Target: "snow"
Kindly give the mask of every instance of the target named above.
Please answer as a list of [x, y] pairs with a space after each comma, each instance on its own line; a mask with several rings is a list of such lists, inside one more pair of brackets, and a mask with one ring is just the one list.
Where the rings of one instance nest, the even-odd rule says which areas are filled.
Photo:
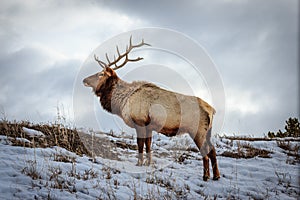
[[45, 136], [42, 132], [31, 129], [24, 127], [23, 126], [23, 131], [30, 137], [45, 137]]
[[[60, 147], [42, 148], [29, 148], [11, 145], [9, 136], [0, 136], [0, 199], [121, 199], [215, 199], [299, 199], [299, 162], [292, 164], [286, 161], [291, 158], [278, 146], [276, 141], [231, 141], [227, 139], [216, 140], [217, 157], [222, 178], [218, 181], [209, 180], [207, 183], [202, 180], [203, 170], [202, 159], [199, 153], [191, 151], [181, 151], [195, 146], [187, 136], [168, 138], [161, 135], [154, 134], [152, 147], [154, 164], [148, 167], [139, 167], [135, 165], [137, 161], [137, 152], [133, 150], [117, 148], [112, 150], [120, 153], [119, 160], [97, 157], [93, 163], [88, 156], [79, 156]], [[220, 156], [225, 150], [237, 151], [241, 143], [257, 148], [271, 151], [270, 158], [255, 157], [248, 159], [239, 159]], [[136, 143], [134, 138], [123, 135], [114, 136], [105, 134], [95, 134], [97, 137], [115, 141], [121, 141], [130, 144]], [[30, 129], [23, 128], [25, 132], [36, 137], [43, 137], [43, 133]], [[184, 153], [189, 156], [182, 162], [174, 161]], [[57, 157], [65, 157], [68, 162], [60, 162]], [[292, 146], [300, 145], [296, 142], [291, 142]]]

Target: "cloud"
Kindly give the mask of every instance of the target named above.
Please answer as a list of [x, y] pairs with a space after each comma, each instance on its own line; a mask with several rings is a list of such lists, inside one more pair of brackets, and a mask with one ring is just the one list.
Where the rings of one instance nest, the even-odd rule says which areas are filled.
[[[224, 83], [227, 103], [224, 131], [259, 134], [272, 130], [282, 128], [285, 118], [299, 116], [299, 103], [298, 30], [299, 1], [272, 0], [260, 1], [232, 1], [228, 0], [218, 1], [135, 1], [70, 1], [18, 1], [13, 0], [0, 2], [0, 75], [0, 105], [6, 110], [7, 114], [19, 119], [27, 118], [45, 121], [55, 115], [57, 102], [61, 102], [69, 108], [72, 104], [73, 84], [81, 65], [94, 48], [107, 39], [119, 33], [137, 28], [151, 26], [169, 28], [183, 32], [204, 46], [216, 64]], [[170, 66], [175, 61], [171, 57], [164, 61], [160, 56], [155, 60]], [[189, 52], [193, 57], [197, 57], [197, 52]], [[192, 73], [186, 73], [184, 77], [192, 77]], [[178, 45], [173, 41], [169, 41], [170, 45]], [[199, 89], [196, 95], [200, 95], [203, 90]], [[160, 34], [160, 38], [167, 40], [164, 36]], [[205, 99], [209, 96], [204, 94]]]
[[71, 57], [77, 56], [79, 58], [84, 59], [88, 54], [99, 42], [120, 32], [128, 30], [138, 25], [142, 22], [136, 18], [130, 18], [121, 13], [114, 12], [110, 9], [103, 7], [98, 7], [94, 5], [93, 1], [88, 1], [84, 2], [75, 0], [77, 1], [65, 1], [61, 2], [53, 1], [29, 1], [25, 2], [19, 1], [11, 1], [1, 2], [1, 23], [5, 35], [10, 35], [11, 31], [19, 37], [15, 48], [21, 48], [25, 46], [39, 45], [55, 50], [66, 56]]
[[0, 88], [1, 97], [0, 100], [0, 105], [2, 106], [9, 116], [15, 117], [17, 119], [29, 119], [39, 121], [39, 116], [43, 122], [44, 121], [52, 119], [56, 114], [56, 105], [60, 102], [67, 106], [71, 100], [74, 77], [76, 76], [76, 66], [80, 66], [80, 61], [70, 59], [53, 61], [51, 55], [48, 51], [36, 48], [25, 48], [0, 59], [1, 66], [0, 70], [1, 76], [0, 84], [4, 86]]
[[77, 71], [81, 64], [87, 56], [97, 44], [113, 34], [129, 29], [131, 27], [139, 24], [139, 19], [130, 19], [126, 15], [113, 12], [103, 7], [98, 7], [94, 5], [92, 1], [83, 3], [80, 1], [66, 1], [62, 2], [48, 1], [29, 1], [25, 2], [19, 1], [1, 1], [0, 12], [0, 22], [1, 26], [0, 35], [0, 39], [2, 47], [0, 51], [0, 71], [1, 77], [0, 82], [3, 86], [0, 89], [1, 96], [0, 100], [0, 104], [9, 116], [18, 119], [34, 119], [38, 121], [39, 116], [41, 121], [52, 119], [55, 114], [57, 102], [67, 105], [71, 108], [73, 84]]

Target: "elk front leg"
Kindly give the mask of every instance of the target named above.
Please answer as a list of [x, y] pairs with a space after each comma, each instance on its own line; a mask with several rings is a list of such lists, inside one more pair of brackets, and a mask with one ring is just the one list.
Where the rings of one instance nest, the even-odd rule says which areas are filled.
[[151, 146], [152, 138], [152, 130], [147, 130], [147, 133], [145, 141], [146, 147], [146, 151], [147, 155], [146, 157], [147, 159], [145, 165], [149, 166], [151, 164], [152, 160]]
[[143, 164], [143, 151], [146, 138], [146, 129], [145, 127], [137, 126], [136, 127], [137, 137], [138, 153], [138, 159], [137, 166], [142, 166]]
[[143, 164], [143, 151], [145, 142], [145, 138], [137, 138], [138, 150], [138, 159], [137, 166], [142, 166]]

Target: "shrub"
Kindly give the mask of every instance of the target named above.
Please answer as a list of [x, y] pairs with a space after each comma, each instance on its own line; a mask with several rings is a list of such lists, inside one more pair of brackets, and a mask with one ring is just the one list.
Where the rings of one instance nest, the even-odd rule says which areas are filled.
[[286, 137], [300, 137], [300, 127], [299, 122], [297, 118], [289, 118], [287, 121], [286, 119], [285, 132], [282, 132], [280, 129], [277, 133], [271, 132], [269, 130], [268, 134], [269, 139], [270, 138], [279, 137], [281, 138]]

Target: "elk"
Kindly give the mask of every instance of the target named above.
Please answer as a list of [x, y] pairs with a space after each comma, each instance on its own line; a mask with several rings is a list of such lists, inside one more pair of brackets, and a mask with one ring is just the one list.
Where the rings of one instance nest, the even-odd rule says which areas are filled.
[[[210, 178], [209, 163], [210, 159], [213, 171], [213, 180], [218, 180], [220, 177], [216, 156], [216, 151], [210, 140], [211, 138], [212, 122], [215, 109], [207, 103], [198, 97], [181, 94], [163, 89], [151, 83], [142, 81], [136, 81], [129, 83], [119, 78], [115, 71], [129, 62], [136, 62], [144, 59], [140, 57], [133, 59], [129, 58], [129, 54], [133, 49], [144, 46], [151, 46], [142, 40], [139, 44], [132, 45], [132, 37], [130, 37], [129, 46], [126, 47], [126, 50], [122, 55], [116, 45], [117, 55], [117, 59], [114, 55], [114, 59], [112, 62], [106, 52], [106, 62], [102, 61], [94, 54], [95, 61], [102, 67], [101, 71], [84, 79], [83, 82], [85, 86], [92, 88], [96, 96], [100, 98], [100, 103], [103, 109], [122, 118], [126, 125], [135, 129], [137, 134], [138, 158], [137, 166], [150, 165], [152, 161], [151, 150], [152, 130], [170, 137], [184, 133], [188, 133], [195, 143], [203, 157], [203, 180], [206, 181]], [[146, 148], [146, 159], [145, 164], [143, 157], [144, 145]]]

